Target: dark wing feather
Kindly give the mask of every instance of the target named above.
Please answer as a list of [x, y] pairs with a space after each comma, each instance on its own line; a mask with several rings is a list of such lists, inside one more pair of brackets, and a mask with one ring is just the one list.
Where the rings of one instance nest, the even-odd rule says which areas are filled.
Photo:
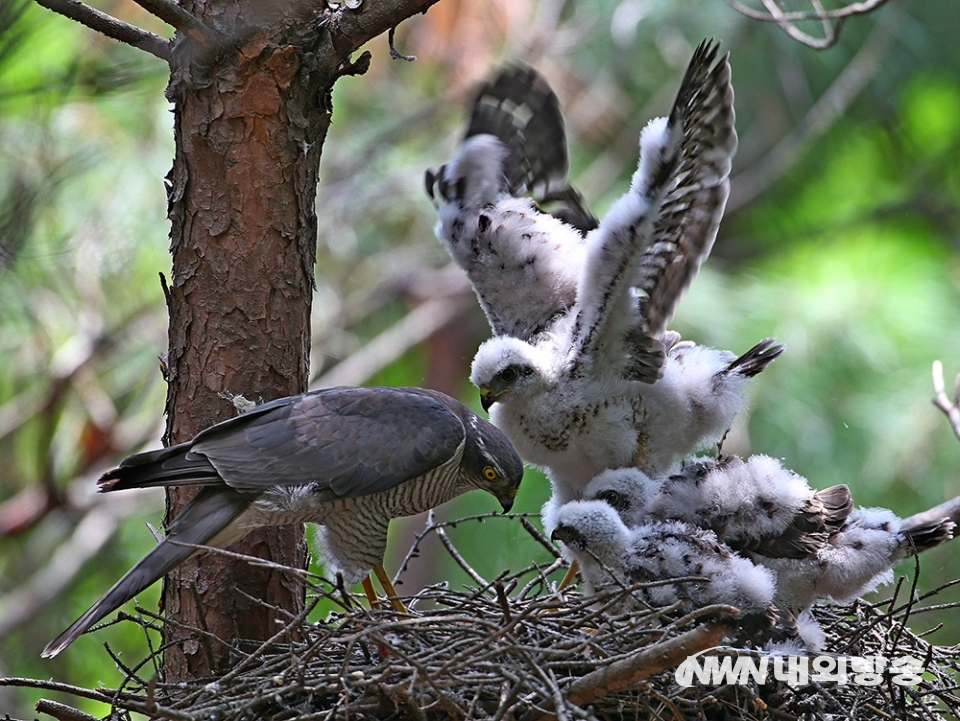
[[193, 441], [158, 450], [132, 455], [124, 459], [118, 467], [105, 473], [98, 481], [100, 493], [137, 488], [160, 486], [203, 485], [218, 484], [222, 482], [215, 468], [204, 458], [187, 458]]
[[270, 486], [317, 484], [317, 492], [328, 491], [337, 497], [359, 496], [384, 490], [421, 475], [451, 459], [459, 450], [466, 434], [460, 416], [431, 391], [414, 388], [359, 388], [337, 387], [272, 401], [200, 432], [191, 442], [131, 456], [99, 480], [102, 492], [138, 487], [178, 485], [228, 485], [236, 490], [257, 493]]
[[55, 656], [95, 624], [160, 578], [195, 552], [194, 545], [207, 545], [249, 506], [250, 500], [230, 489], [203, 489], [180, 513], [169, 528], [167, 536], [129, 571], [81, 617], [43, 649], [42, 656], [47, 658]]
[[[693, 54], [667, 122], [667, 137], [644, 185], [645, 200], [650, 204], [642, 217], [632, 218], [622, 228], [608, 222], [609, 214], [599, 226], [597, 240], [600, 258], [590, 284], [581, 283], [581, 291], [589, 287], [589, 297], [577, 297], [582, 306], [577, 329], [577, 355], [592, 355], [604, 342], [611, 315], [622, 307], [620, 301], [632, 290], [641, 296], [637, 302], [645, 322], [642, 331], [653, 340], [662, 334], [682, 294], [692, 280], [713, 243], [726, 199], [730, 161], [736, 146], [729, 64], [726, 57], [716, 63], [719, 43], [704, 41]], [[634, 370], [642, 380], [655, 381], [665, 348], [658, 342], [644, 343], [628, 337]]]
[[712, 249], [728, 196], [731, 160], [737, 146], [730, 68], [727, 55], [713, 66], [720, 45], [704, 41], [697, 49], [690, 63], [670, 119], [671, 124], [676, 119], [684, 124], [678, 165], [663, 201], [651, 244], [644, 253], [636, 277], [636, 287], [642, 294], [640, 305], [649, 333], [654, 337], [663, 332], [673, 316], [680, 298], [697, 274], [700, 266]]
[[245, 416], [237, 417], [223, 432], [216, 425], [196, 438], [188, 457], [206, 457], [230, 487], [247, 491], [258, 491], [267, 486], [318, 484], [318, 490], [330, 490], [338, 497], [357, 496], [382, 491], [421, 475], [451, 459], [462, 446], [465, 434], [461, 420], [430, 394], [414, 388], [343, 388], [321, 390], [288, 399], [245, 423], [239, 423]]
[[465, 137], [481, 134], [492, 134], [499, 138], [510, 151], [505, 160], [504, 173], [508, 192], [516, 197], [525, 193], [548, 194], [558, 191], [565, 185], [568, 171], [568, 158], [564, 122], [558, 99], [547, 81], [532, 67], [520, 63], [504, 67], [494, 79], [481, 86], [475, 99]]
[[949, 517], [936, 520], [922, 522], [904, 526], [900, 530], [904, 536], [906, 545], [905, 551], [908, 557], [940, 545], [953, 538], [956, 530], [956, 525]]
[[735, 550], [752, 552], [765, 557], [799, 559], [809, 558], [818, 552], [830, 538], [831, 534], [841, 528], [853, 509], [853, 503], [849, 488], [845, 485], [841, 484], [813, 493], [781, 535], [773, 537], [741, 538], [730, 541], [728, 545]]
[[492, 80], [481, 86], [474, 102], [466, 137], [482, 134], [493, 134], [510, 150], [503, 162], [507, 193], [515, 197], [531, 193], [540, 205], [556, 205], [548, 212], [585, 234], [597, 226], [599, 222], [586, 205], [581, 193], [567, 183], [569, 162], [564, 120], [558, 98], [544, 77], [532, 67], [522, 64], [514, 64], [506, 67]]

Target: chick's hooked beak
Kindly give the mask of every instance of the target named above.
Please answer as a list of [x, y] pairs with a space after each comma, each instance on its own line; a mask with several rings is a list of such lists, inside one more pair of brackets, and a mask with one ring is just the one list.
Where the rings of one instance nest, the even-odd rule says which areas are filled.
[[490, 390], [487, 386], [482, 386], [479, 388], [480, 402], [484, 411], [489, 412], [490, 407], [497, 401], [497, 397]]

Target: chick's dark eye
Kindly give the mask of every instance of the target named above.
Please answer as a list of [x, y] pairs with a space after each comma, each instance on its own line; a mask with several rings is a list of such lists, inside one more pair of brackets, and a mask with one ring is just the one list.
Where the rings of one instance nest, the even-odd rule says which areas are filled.
[[614, 508], [617, 509], [624, 507], [625, 503], [621, 495], [617, 491], [607, 490], [609, 491], [604, 491], [598, 494], [598, 499], [603, 501]]
[[517, 369], [513, 366], [509, 366], [501, 371], [499, 375], [502, 381], [508, 384], [515, 382], [517, 380], [518, 374]]

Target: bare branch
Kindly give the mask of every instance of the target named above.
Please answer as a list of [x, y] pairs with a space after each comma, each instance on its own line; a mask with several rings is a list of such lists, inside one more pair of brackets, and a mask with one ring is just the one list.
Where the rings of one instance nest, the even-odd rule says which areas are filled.
[[[675, 666], [687, 658], [699, 652], [719, 645], [730, 630], [723, 625], [706, 623], [675, 638], [646, 647], [623, 659], [602, 667], [575, 680], [566, 692], [567, 702], [582, 707], [611, 693], [629, 688], [640, 682]], [[552, 718], [552, 714], [527, 714], [521, 721], [539, 721]]]
[[52, 716], [60, 721], [97, 721], [96, 718], [68, 705], [41, 698], [36, 704], [35, 708], [39, 712]]
[[22, 625], [45, 605], [61, 594], [66, 586], [76, 577], [88, 561], [96, 555], [111, 539], [125, 510], [132, 506], [132, 501], [113, 503], [100, 502], [89, 511], [75, 528], [73, 534], [53, 552], [48, 563], [10, 593], [0, 596], [0, 607], [4, 610], [0, 616], [0, 639]]
[[771, 14], [767, 14], [744, 5], [737, 0], [727, 0], [728, 4], [742, 14], [752, 19], [768, 22], [778, 22], [782, 20], [793, 22], [808, 20], [841, 19], [855, 15], [866, 14], [885, 4], [888, 0], [869, 0], [865, 2], [852, 3], [841, 8], [830, 10], [826, 10], [821, 7], [813, 12], [803, 12], [799, 11], [787, 12], [780, 10], [779, 19]]
[[28, 678], [14, 677], [0, 677], [0, 686], [27, 688], [32, 688], [70, 694], [78, 697], [87, 698], [105, 703], [110, 703], [111, 697], [106, 691], [90, 689], [59, 682]]
[[954, 395], [952, 399], [946, 394], [942, 363], [938, 360], [934, 360], [932, 367], [932, 379], [935, 392], [934, 405], [943, 411], [950, 423], [955, 435], [960, 439], [960, 402], [960, 374], [955, 381]]
[[918, 513], [904, 519], [901, 524], [901, 528], [909, 528], [929, 523], [934, 523], [947, 517], [960, 526], [960, 496], [959, 496], [942, 503], [927, 510]]
[[901, 17], [900, 12], [887, 14], [884, 20], [878, 23], [855, 56], [808, 112], [795, 129], [783, 138], [760, 160], [731, 179], [731, 191], [727, 206], [728, 213], [750, 202], [770, 187], [800, 159], [808, 147], [825, 134], [840, 117], [873, 77], [885, 57], [892, 42]]
[[435, 533], [445, 548], [451, 556], [457, 563], [471, 578], [476, 583], [482, 587], [488, 586], [489, 582], [487, 581], [469, 565], [453, 544], [446, 533], [445, 529], [434, 523], [434, 511], [431, 509], [428, 516], [430, 525], [433, 526]]
[[312, 388], [328, 387], [339, 385], [361, 385], [377, 372], [444, 327], [472, 306], [472, 299], [465, 295], [433, 298], [421, 304], [393, 326], [383, 332], [322, 376], [311, 383]]
[[76, 0], [35, 0], [39, 5], [73, 20], [89, 28], [106, 36], [145, 51], [168, 62], [171, 58], [171, 51], [169, 42], [161, 37], [120, 20]]
[[[787, 12], [778, 4], [778, 0], [761, 0], [768, 13], [748, 7], [737, 0], [727, 0], [728, 4], [742, 14], [752, 19], [767, 22], [774, 22], [791, 37], [801, 43], [815, 49], [826, 49], [836, 43], [844, 20], [849, 17], [868, 13], [885, 4], [888, 0], [868, 0], [864, 2], [855, 2], [834, 10], [826, 10], [819, 0], [810, 0], [813, 10], [808, 12]], [[795, 22], [820, 20], [823, 31], [823, 38], [815, 38], [796, 27]]]
[[792, 23], [784, 19], [783, 12], [775, 0], [761, 0], [774, 20], [790, 37], [814, 49], [827, 49], [836, 42], [842, 20], [837, 23], [836, 30], [829, 20], [819, 15], [819, 11], [824, 10], [818, 0], [810, 0], [818, 12], [816, 16], [820, 20], [824, 38], [818, 39], [802, 31]]
[[155, 16], [204, 46], [220, 41], [219, 33], [210, 28], [180, 6], [170, 0], [133, 0], [140, 6]]
[[331, 29], [331, 43], [325, 43], [320, 52], [320, 62], [335, 68], [339, 62], [347, 59], [352, 52], [361, 47], [374, 38], [388, 31], [414, 15], [426, 13], [438, 0], [394, 0], [390, 2], [368, 2], [364, 4], [362, 12], [344, 12], [339, 15], [335, 28]]
[[390, 28], [388, 35], [388, 41], [391, 59], [403, 60], [411, 63], [417, 59], [415, 55], [404, 55], [397, 50], [395, 46], [395, 38], [396, 26]]

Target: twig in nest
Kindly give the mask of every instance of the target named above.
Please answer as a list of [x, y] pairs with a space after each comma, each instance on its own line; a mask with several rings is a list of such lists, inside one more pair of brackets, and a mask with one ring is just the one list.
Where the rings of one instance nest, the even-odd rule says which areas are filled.
[[433, 525], [434, 512], [431, 508], [428, 517], [428, 523], [434, 526], [434, 531], [446, 550], [457, 563], [479, 586], [484, 587], [489, 585], [489, 582], [485, 579], [471, 567], [455, 547], [446, 533], [445, 529], [438, 525]]
[[35, 708], [39, 712], [52, 716], [60, 721], [97, 721], [96, 718], [77, 709], [64, 704], [45, 699], [40, 699], [36, 704]]

